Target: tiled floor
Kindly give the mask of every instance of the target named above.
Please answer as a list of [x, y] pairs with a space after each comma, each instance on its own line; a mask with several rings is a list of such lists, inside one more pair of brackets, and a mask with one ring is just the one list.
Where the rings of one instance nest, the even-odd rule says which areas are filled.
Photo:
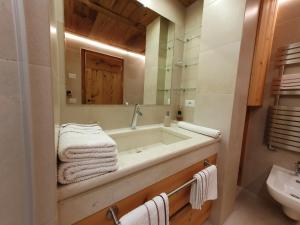
[[[297, 225], [297, 222], [292, 221], [283, 214], [279, 206], [272, 203], [267, 202], [260, 199], [253, 194], [247, 191], [242, 190], [238, 196], [234, 211], [232, 213], [224, 224], [225, 225]], [[203, 225], [213, 225], [208, 222]]]

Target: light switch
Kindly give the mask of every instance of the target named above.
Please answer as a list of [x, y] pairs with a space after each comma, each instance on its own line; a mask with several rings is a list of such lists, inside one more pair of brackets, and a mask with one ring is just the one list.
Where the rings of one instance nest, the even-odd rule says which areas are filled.
[[195, 107], [195, 100], [185, 100], [185, 107]]
[[77, 99], [75, 98], [69, 98], [69, 103], [72, 104], [76, 104], [77, 103]]
[[76, 79], [77, 78], [77, 74], [72, 73], [68, 73], [69, 80], [70, 79]]

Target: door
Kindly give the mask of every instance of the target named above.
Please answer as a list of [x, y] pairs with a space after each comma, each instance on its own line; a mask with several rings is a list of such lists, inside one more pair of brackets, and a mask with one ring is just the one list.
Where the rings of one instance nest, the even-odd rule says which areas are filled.
[[123, 59], [114, 57], [107, 55], [82, 49], [81, 56], [82, 54], [82, 98], [84, 104], [123, 104]]

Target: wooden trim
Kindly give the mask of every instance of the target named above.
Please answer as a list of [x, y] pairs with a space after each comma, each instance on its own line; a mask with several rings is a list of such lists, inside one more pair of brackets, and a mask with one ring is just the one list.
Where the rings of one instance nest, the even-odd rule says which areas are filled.
[[[173, 175], [138, 192], [114, 204], [119, 208], [118, 218], [119, 218], [130, 211], [147, 201], [151, 199], [155, 196], [163, 192], [170, 192], [183, 184], [189, 180], [192, 179], [193, 175], [204, 168], [204, 161], [202, 161], [185, 169]], [[169, 201], [170, 203], [170, 220], [172, 225], [201, 225], [207, 218], [211, 209], [212, 205], [211, 201], [207, 202], [201, 210], [192, 210], [189, 205], [189, 198], [190, 188], [186, 188], [177, 193], [170, 197]], [[106, 215], [108, 208], [102, 210], [74, 224], [75, 225], [113, 225], [113, 222], [106, 219]], [[207, 159], [210, 163], [215, 164], [217, 156], [213, 155]], [[120, 191], [122, 188], [120, 186]]]
[[243, 169], [245, 158], [246, 153], [247, 139], [249, 123], [250, 119], [251, 110], [252, 109], [248, 108], [246, 114], [245, 123], [244, 127], [243, 138], [241, 152], [239, 168], [238, 179], [238, 185], [242, 185], [242, 179]]
[[256, 41], [251, 77], [249, 90], [248, 101], [248, 106], [261, 106], [263, 102], [263, 97], [265, 82], [269, 64], [271, 53], [275, 27], [277, 15], [278, 5], [277, 0], [262, 0], [260, 12], [260, 16]]
[[126, 24], [138, 30], [143, 33], [145, 33], [146, 29], [146, 28], [143, 24], [132, 21], [129, 19], [119, 14], [118, 14], [111, 10], [103, 7], [103, 6], [96, 4], [88, 0], [78, 0], [81, 2], [86, 5], [90, 8], [98, 12], [114, 19], [121, 22]]

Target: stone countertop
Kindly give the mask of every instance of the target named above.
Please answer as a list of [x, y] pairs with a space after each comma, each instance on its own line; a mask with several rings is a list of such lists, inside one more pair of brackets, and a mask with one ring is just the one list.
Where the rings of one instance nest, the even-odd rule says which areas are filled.
[[[173, 144], [162, 146], [153, 147], [148, 153], [143, 154], [139, 154], [138, 159], [132, 160], [128, 157], [122, 151], [119, 155], [119, 168], [117, 171], [87, 180], [76, 183], [65, 185], [59, 185], [57, 191], [58, 189], [58, 201], [62, 201], [66, 199], [93, 189], [125, 177], [129, 175], [153, 166], [196, 150], [205, 146], [218, 142], [220, 138], [216, 139], [180, 128], [175, 124], [170, 127], [164, 127], [160, 124], [144, 126], [137, 127], [137, 131], [141, 131], [156, 128], [163, 128], [180, 134], [189, 137], [188, 139], [177, 142]], [[121, 133], [129, 133], [133, 131], [129, 128], [118, 129], [105, 131], [110, 135]]]

